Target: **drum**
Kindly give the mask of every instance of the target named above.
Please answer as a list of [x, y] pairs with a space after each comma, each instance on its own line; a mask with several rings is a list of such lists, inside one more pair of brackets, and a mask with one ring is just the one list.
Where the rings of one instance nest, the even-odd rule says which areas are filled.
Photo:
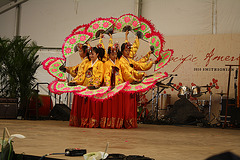
[[166, 114], [168, 110], [168, 108], [167, 108], [170, 104], [171, 99], [171, 95], [169, 94], [159, 94], [159, 97], [158, 102], [159, 106], [158, 115], [161, 117], [165, 115], [166, 115]]
[[200, 97], [201, 95], [201, 88], [197, 86], [192, 86], [191, 89], [191, 96], [194, 97]]
[[190, 89], [186, 86], [182, 86], [179, 88], [178, 97], [181, 98], [188, 98], [186, 99], [190, 98]]
[[32, 97], [30, 101], [29, 108], [29, 115], [30, 117], [35, 116], [36, 116], [36, 106], [37, 104], [38, 112], [38, 116], [41, 117], [48, 117], [50, 113], [50, 111], [53, 107], [53, 103], [50, 96], [48, 95], [38, 95], [38, 99], [37, 99]]

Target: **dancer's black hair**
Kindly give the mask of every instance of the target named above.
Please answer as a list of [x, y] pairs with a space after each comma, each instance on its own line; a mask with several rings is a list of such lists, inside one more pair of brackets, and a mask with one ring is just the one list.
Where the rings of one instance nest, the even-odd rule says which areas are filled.
[[[92, 50], [96, 53], [98, 54], [98, 59], [102, 61], [103, 58], [105, 53], [105, 50], [102, 48], [93, 47]], [[88, 53], [88, 58], [90, 62], [91, 60]]]

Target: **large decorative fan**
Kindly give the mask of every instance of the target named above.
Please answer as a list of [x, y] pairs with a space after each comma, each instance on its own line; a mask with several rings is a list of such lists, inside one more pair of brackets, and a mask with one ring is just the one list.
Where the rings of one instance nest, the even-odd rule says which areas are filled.
[[141, 38], [145, 39], [146, 41], [149, 37], [147, 36], [151, 34], [155, 31], [155, 28], [153, 24], [148, 20], [141, 16], [142, 17], [138, 18], [140, 22], [140, 27], [138, 28], [136, 28], [132, 31], [136, 32], [140, 32], [142, 36]]
[[73, 54], [74, 52], [75, 54], [74, 48], [78, 43], [83, 44], [90, 39], [92, 35], [90, 33], [82, 32], [76, 32], [76, 33], [69, 35], [65, 40], [64, 44], [62, 46], [62, 53], [64, 58], [65, 58]]
[[99, 18], [91, 22], [86, 30], [88, 33], [92, 33], [92, 36], [90, 40], [97, 38], [100, 36], [100, 33], [104, 33], [105, 32], [111, 27], [114, 25], [114, 21], [110, 20], [112, 19], [106, 18]]
[[90, 97], [98, 95], [102, 95], [108, 91], [110, 87], [101, 87], [97, 89], [88, 89], [88, 88], [85, 90], [81, 92], [75, 92], [76, 95], [85, 96]]
[[84, 90], [86, 90], [86, 88], [88, 87], [79, 85], [75, 86], [69, 86], [67, 82], [61, 82], [57, 81], [59, 82], [55, 83], [54, 88], [55, 91], [63, 93], [72, 92], [80, 92]]
[[136, 16], [132, 14], [125, 14], [123, 15], [117, 19], [116, 23], [115, 21], [114, 32], [122, 32], [126, 30], [126, 29], [129, 30], [133, 30], [139, 27], [140, 27], [140, 22]]
[[163, 37], [161, 33], [159, 32], [153, 32], [153, 33], [147, 36], [145, 37], [147, 37], [149, 42], [151, 46], [154, 46], [154, 54], [156, 57], [157, 59], [159, 56], [159, 52], [162, 52], [163, 47], [165, 42]]
[[57, 81], [53, 81], [48, 85], [48, 89], [51, 90], [49, 91], [55, 94], [61, 95], [62, 93], [63, 92], [58, 92], [54, 89], [54, 85], [59, 82]]
[[61, 71], [59, 68], [62, 64], [63, 66], [63, 61], [66, 61], [62, 58], [58, 58], [60, 59], [57, 59], [53, 61], [50, 62], [47, 68], [48, 73], [59, 80], [60, 81], [66, 81], [67, 75], [66, 77], [66, 73]]
[[113, 89], [108, 91], [102, 95], [98, 95], [94, 96], [94, 99], [102, 101], [106, 99], [108, 99], [112, 97], [118, 93], [126, 87], [129, 83], [127, 82], [123, 82], [125, 83], [120, 84]]
[[143, 92], [149, 89], [150, 88], [152, 88], [155, 84], [155, 82], [151, 82], [153, 83], [142, 84], [144, 83], [134, 84], [130, 84], [126, 86], [123, 90], [123, 91], [132, 93], [137, 92]]
[[59, 58], [57, 57], [50, 57], [48, 58], [42, 62], [43, 67], [46, 71], [48, 67], [50, 62], [54, 61]]
[[164, 51], [160, 53], [161, 58], [162, 58], [155, 66], [154, 72], [155, 71], [156, 71], [162, 68], [169, 62], [172, 55], [174, 51], [169, 49], [169, 50]]
[[159, 73], [155, 73], [154, 75], [147, 77], [144, 78], [142, 82], [143, 83], [145, 84], [149, 83], [156, 82], [156, 81], [168, 76], [168, 73], [167, 72], [161, 73], [163, 72], [157, 72]]
[[72, 32], [73, 35], [74, 33], [82, 31], [82, 32], [86, 30], [87, 27], [88, 29], [89, 24], [85, 24], [81, 25], [75, 28]]

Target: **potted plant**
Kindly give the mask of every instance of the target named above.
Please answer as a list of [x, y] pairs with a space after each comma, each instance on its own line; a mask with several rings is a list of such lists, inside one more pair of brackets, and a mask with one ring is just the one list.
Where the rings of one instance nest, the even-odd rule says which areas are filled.
[[0, 62], [1, 66], [0, 68], [1, 86], [1, 90], [2, 96], [7, 96], [13, 98], [19, 98], [20, 102], [20, 106], [18, 112], [18, 116], [25, 116], [26, 111], [32, 91], [32, 87], [36, 79], [35, 74], [38, 68], [42, 64], [38, 60], [40, 56], [36, 54], [41, 47], [37, 45], [37, 44], [27, 37], [16, 36], [12, 40], [5, 38], [0, 38], [0, 56], [1, 60]]

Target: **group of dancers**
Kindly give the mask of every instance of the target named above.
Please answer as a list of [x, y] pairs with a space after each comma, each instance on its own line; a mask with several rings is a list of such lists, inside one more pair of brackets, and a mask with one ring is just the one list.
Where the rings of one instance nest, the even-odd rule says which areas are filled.
[[145, 71], [151, 68], [153, 64], [157, 63], [157, 60], [153, 61], [149, 61], [149, 58], [153, 51], [150, 51], [142, 58], [138, 61], [134, 61], [133, 59], [135, 56], [139, 47], [139, 39], [137, 35], [133, 45], [128, 41], [128, 37], [129, 31], [125, 31], [125, 43], [121, 44], [121, 49], [120, 51], [118, 42], [113, 43], [112, 35], [109, 34], [110, 37], [108, 47], [109, 48], [105, 49], [102, 38], [103, 38], [103, 33], [100, 34], [99, 44], [93, 48], [89, 43], [85, 44], [76, 44], [76, 50], [79, 54], [82, 60], [81, 63], [73, 67], [67, 67], [63, 66], [59, 69], [66, 70], [73, 78], [73, 80], [69, 82], [70, 86], [76, 85], [80, 85], [87, 86], [90, 88], [97, 88], [101, 86], [109, 86], [113, 87], [120, 84], [124, 82], [135, 83], [141, 82], [141, 81], [146, 75], [146, 73], [138, 71]]
[[[109, 42], [107, 50], [103, 43], [103, 35], [101, 32], [99, 42], [94, 48], [88, 42], [85, 44], [77, 44], [75, 47], [76, 52], [78, 52], [82, 60], [81, 63], [73, 67], [60, 66], [60, 70], [64, 71], [70, 74], [74, 78], [67, 84], [70, 86], [74, 86], [79, 85], [86, 86], [90, 89], [96, 89], [102, 86], [108, 86], [112, 89], [116, 86], [122, 83], [127, 82], [134, 84], [140, 83], [147, 74], [139, 71], [145, 71], [150, 69], [152, 65], [157, 63], [157, 60], [153, 61], [149, 60], [150, 55], [154, 52], [150, 50], [144, 57], [137, 61], [133, 60], [139, 47], [139, 38], [137, 35], [133, 44], [131, 44], [128, 40], [129, 31], [125, 31], [125, 40], [120, 49], [118, 42], [114, 43], [113, 42], [112, 34], [109, 34]], [[119, 93], [111, 98], [103, 101], [95, 101], [89, 97], [82, 97], [78, 95], [74, 95], [73, 100], [69, 124], [71, 126], [83, 127], [120, 128], [137, 128], [137, 93]]]

